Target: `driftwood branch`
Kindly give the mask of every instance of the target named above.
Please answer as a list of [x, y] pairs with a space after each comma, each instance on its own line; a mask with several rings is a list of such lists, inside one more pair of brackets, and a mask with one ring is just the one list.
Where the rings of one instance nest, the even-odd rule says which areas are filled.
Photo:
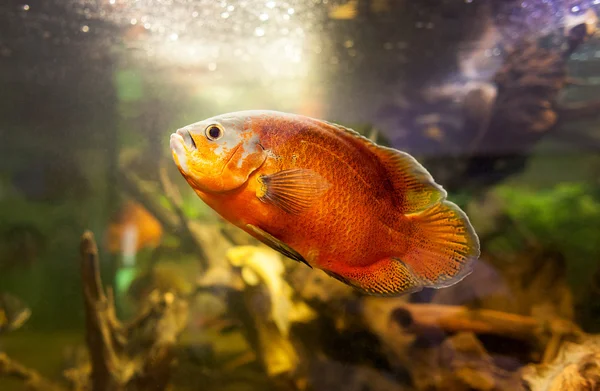
[[36, 391], [64, 391], [65, 389], [46, 379], [36, 371], [28, 368], [19, 363], [12, 360], [4, 353], [0, 352], [0, 376], [5, 377], [11, 377], [23, 381], [28, 389]]
[[530, 364], [522, 370], [522, 377], [527, 386], [527, 390], [536, 391], [580, 391], [587, 390], [591, 391], [600, 389], [600, 341], [598, 337], [586, 335], [579, 344], [567, 342], [562, 344], [554, 360], [537, 365]]
[[193, 244], [200, 263], [205, 270], [224, 259], [226, 251], [233, 243], [214, 227], [203, 225], [188, 219], [182, 209], [182, 203], [174, 186], [168, 179], [165, 172], [161, 172], [161, 184], [174, 212], [159, 204], [156, 200], [154, 191], [150, 189], [138, 178], [133, 174], [123, 169], [119, 173], [121, 181], [126, 191], [156, 217], [159, 222], [168, 230], [180, 236], [184, 239]]
[[166, 229], [176, 233], [180, 231], [180, 228], [177, 216], [172, 212], [161, 206], [156, 199], [154, 191], [150, 189], [134, 174], [122, 168], [119, 172], [119, 180], [126, 192], [141, 203]]
[[[551, 341], [555, 338], [575, 340], [579, 340], [584, 333], [577, 326], [569, 321], [561, 319], [547, 320], [541, 320], [533, 317], [514, 314], [499, 311], [482, 309], [471, 309], [461, 306], [455, 306], [428, 304], [405, 304], [395, 309], [395, 319], [400, 319], [404, 326], [411, 331], [418, 333], [433, 329], [440, 329], [448, 333], [467, 332], [494, 335], [525, 341], [538, 341], [543, 343]], [[551, 359], [555, 355], [550, 353]]]
[[450, 333], [463, 332], [473, 332], [477, 334], [492, 334], [522, 340], [528, 340], [538, 333], [541, 325], [539, 321], [531, 317], [512, 314], [490, 310], [474, 310], [459, 306], [452, 306], [428, 304], [406, 304], [394, 310], [398, 316], [397, 311], [406, 311], [407, 324], [410, 330], [418, 332], [433, 328], [440, 329]]
[[178, 222], [178, 226], [194, 244], [198, 254], [202, 265], [206, 270], [209, 266], [208, 255], [205, 249], [206, 245], [193, 229], [191, 223], [183, 211], [183, 203], [179, 193], [168, 177], [164, 164], [159, 170], [160, 180], [164, 193], [175, 212]]
[[113, 303], [109, 303], [103, 289], [99, 269], [98, 249], [92, 233], [88, 231], [84, 233], [81, 241], [82, 277], [86, 319], [86, 341], [89, 349], [92, 368], [91, 380], [92, 390], [117, 390], [121, 388], [121, 379], [129, 376], [125, 372], [132, 371], [121, 364], [114, 347], [116, 331], [113, 327], [114, 323], [112, 307]]
[[[414, 334], [429, 334], [437, 331], [451, 334], [465, 332], [492, 335], [513, 339], [525, 342], [532, 343], [543, 351], [543, 362], [549, 362], [555, 357], [563, 341], [580, 341], [584, 334], [576, 325], [569, 321], [562, 319], [543, 320], [532, 317], [485, 309], [470, 309], [466, 307], [430, 304], [411, 304], [407, 303], [399, 304], [384, 304], [376, 299], [366, 298], [363, 316], [367, 324], [376, 332], [380, 333], [384, 338], [393, 338], [385, 322], [395, 322], [407, 332]], [[380, 320], [377, 320], [377, 312]]]
[[146, 390], [151, 386], [153, 390], [162, 390], [167, 387], [175, 342], [185, 326], [187, 315], [187, 304], [170, 293], [162, 294], [155, 291], [148, 297], [137, 317], [125, 327], [116, 317], [112, 291], [105, 293], [99, 272], [99, 260], [97, 247], [92, 232], [85, 232], [81, 241], [82, 276], [86, 319], [86, 340], [90, 354], [91, 364], [91, 385], [93, 391]]

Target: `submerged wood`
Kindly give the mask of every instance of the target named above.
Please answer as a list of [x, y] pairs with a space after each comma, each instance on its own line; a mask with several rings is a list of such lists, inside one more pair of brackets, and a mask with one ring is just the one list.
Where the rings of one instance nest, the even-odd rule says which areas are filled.
[[86, 341], [89, 350], [91, 363], [91, 376], [90, 383], [92, 391], [145, 390], [151, 388], [158, 391], [167, 389], [174, 346], [186, 324], [187, 316], [187, 303], [171, 293], [162, 294], [155, 291], [147, 299], [136, 318], [128, 324], [122, 324], [116, 316], [112, 292], [111, 290], [104, 291], [99, 270], [98, 250], [92, 233], [88, 231], [82, 236], [81, 245], [82, 274], [86, 320]]
[[45, 378], [35, 370], [30, 369], [11, 359], [4, 353], [0, 351], [0, 377], [11, 377], [23, 381], [26, 385], [27, 389], [35, 391], [64, 391], [65, 389], [49, 380]]
[[532, 317], [485, 309], [472, 309], [462, 306], [402, 303], [387, 301], [376, 298], [364, 298], [363, 317], [370, 328], [380, 333], [387, 331], [389, 322], [395, 322], [407, 332], [414, 334], [423, 334], [438, 330], [448, 333], [471, 332], [477, 334], [494, 335], [537, 344], [542, 349], [546, 348], [545, 355], [549, 359], [554, 358], [557, 348], [563, 340], [579, 340], [584, 333], [573, 323], [564, 319], [542, 320]]
[[439, 328], [449, 332], [471, 331], [477, 334], [492, 334], [525, 340], [532, 338], [541, 326], [538, 320], [530, 317], [490, 310], [481, 309], [475, 310], [460, 306], [452, 306], [428, 304], [406, 304], [399, 308], [409, 311], [412, 321], [411, 327], [418, 331], [430, 328]]
[[580, 344], [567, 342], [562, 345], [556, 358], [550, 363], [538, 365], [529, 365], [522, 372], [522, 376], [530, 391], [595, 391], [600, 389], [600, 337], [596, 336], [586, 336]]
[[223, 234], [218, 227], [200, 224], [187, 218], [182, 209], [182, 202], [179, 198], [176, 188], [170, 181], [163, 167], [160, 175], [162, 188], [172, 210], [165, 207], [156, 200], [155, 190], [150, 189], [133, 173], [124, 167], [119, 170], [119, 178], [127, 194], [135, 199], [156, 217], [166, 230], [192, 244], [201, 266], [205, 270], [212, 266], [220, 263], [225, 257], [225, 253], [232, 245], [232, 239]]

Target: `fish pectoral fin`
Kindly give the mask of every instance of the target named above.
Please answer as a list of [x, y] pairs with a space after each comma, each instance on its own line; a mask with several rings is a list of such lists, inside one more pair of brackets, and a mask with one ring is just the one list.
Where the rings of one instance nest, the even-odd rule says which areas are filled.
[[256, 226], [251, 224], [247, 224], [246, 226], [250, 231], [254, 233], [259, 240], [273, 249], [279, 252], [289, 258], [297, 261], [303, 263], [312, 268], [312, 266], [305, 260], [303, 256], [286, 244], [272, 235], [267, 232]]
[[344, 283], [353, 287], [359, 291], [368, 295], [385, 296], [394, 296], [422, 291], [423, 285], [419, 278], [413, 273], [409, 266], [400, 260], [392, 257], [383, 259], [367, 266], [353, 267], [343, 271], [344, 272], [336, 271], [324, 270], [326, 274]]
[[319, 198], [330, 188], [331, 184], [319, 174], [312, 170], [306, 169], [289, 169], [268, 175], [264, 175], [259, 178], [262, 185], [260, 192], [259, 199], [264, 202], [274, 205], [287, 212], [293, 214], [297, 214], [301, 213], [312, 206], [315, 200]]

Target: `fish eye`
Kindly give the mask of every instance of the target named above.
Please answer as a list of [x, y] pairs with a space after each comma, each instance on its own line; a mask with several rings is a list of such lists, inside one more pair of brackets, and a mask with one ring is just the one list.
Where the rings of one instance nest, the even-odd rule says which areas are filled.
[[224, 134], [224, 129], [220, 126], [216, 124], [212, 124], [207, 127], [205, 131], [206, 136], [209, 140], [214, 141], [220, 139]]

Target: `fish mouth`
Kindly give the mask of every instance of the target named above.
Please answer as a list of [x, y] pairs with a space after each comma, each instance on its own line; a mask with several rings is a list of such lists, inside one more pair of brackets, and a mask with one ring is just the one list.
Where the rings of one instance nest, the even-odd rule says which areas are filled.
[[181, 134], [177, 133], [173, 133], [170, 137], [170, 147], [173, 154], [176, 162], [179, 167], [183, 172], [187, 173], [188, 169], [187, 162], [187, 150], [186, 145], [184, 139]]
[[178, 133], [172, 133], [170, 137], [170, 146], [171, 150], [179, 155], [181, 154], [185, 154], [186, 150], [184, 138]]
[[197, 147], [194, 140], [193, 139], [189, 130], [185, 128], [181, 128], [176, 131], [176, 134], [180, 135], [184, 142], [187, 148], [193, 150], [197, 149]]

